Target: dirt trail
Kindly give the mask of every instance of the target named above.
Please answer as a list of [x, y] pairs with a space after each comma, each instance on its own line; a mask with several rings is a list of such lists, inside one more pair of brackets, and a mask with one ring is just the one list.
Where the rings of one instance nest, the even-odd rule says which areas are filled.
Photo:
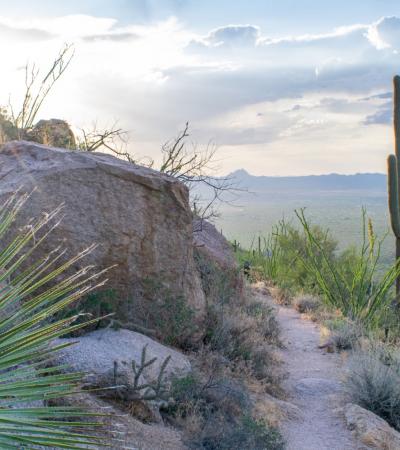
[[340, 406], [345, 400], [345, 395], [342, 383], [344, 364], [341, 356], [336, 353], [328, 353], [318, 348], [320, 341], [320, 331], [318, 325], [301, 317], [295, 309], [275, 305], [277, 312], [277, 317], [282, 329], [282, 338], [285, 348], [280, 352], [288, 375], [284, 386], [288, 396], [287, 400], [296, 405], [301, 411], [301, 416], [283, 424], [282, 431], [287, 442], [287, 450], [367, 450], [367, 448], [358, 443], [347, 428], [340, 413]]

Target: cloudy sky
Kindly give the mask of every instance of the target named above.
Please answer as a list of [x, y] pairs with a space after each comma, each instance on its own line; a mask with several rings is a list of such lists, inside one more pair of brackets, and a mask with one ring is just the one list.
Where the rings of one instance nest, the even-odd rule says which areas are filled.
[[391, 83], [393, 75], [400, 72], [400, 0], [340, 0], [332, 1], [308, 0], [180, 0], [0, 0], [0, 50], [2, 54], [0, 103], [6, 104], [11, 94], [11, 102], [17, 107], [23, 84], [23, 66], [28, 60], [42, 67], [49, 65], [63, 43], [74, 43], [75, 55], [70, 67], [51, 95], [41, 114], [43, 118], [65, 118], [76, 128], [90, 128], [94, 121], [104, 127], [116, 121], [130, 132], [132, 151], [139, 155], [149, 154], [157, 158], [161, 144], [173, 136], [189, 121], [193, 140], [205, 146], [210, 140], [218, 146], [222, 173], [242, 168], [259, 175], [298, 175], [328, 173], [384, 172], [386, 154], [392, 150]]

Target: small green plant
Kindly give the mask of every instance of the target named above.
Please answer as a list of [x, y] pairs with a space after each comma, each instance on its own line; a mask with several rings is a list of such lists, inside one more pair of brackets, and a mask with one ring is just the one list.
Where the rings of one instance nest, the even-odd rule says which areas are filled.
[[134, 382], [133, 391], [140, 399], [148, 401], [153, 400], [167, 400], [169, 395], [169, 390], [165, 382], [165, 374], [166, 368], [171, 358], [171, 356], [166, 357], [160, 367], [159, 373], [155, 382], [145, 383], [141, 383], [141, 379], [146, 368], [150, 367], [157, 361], [156, 357], [149, 360], [146, 357], [147, 345], [142, 348], [141, 361], [139, 365], [132, 359], [132, 370], [134, 374]]

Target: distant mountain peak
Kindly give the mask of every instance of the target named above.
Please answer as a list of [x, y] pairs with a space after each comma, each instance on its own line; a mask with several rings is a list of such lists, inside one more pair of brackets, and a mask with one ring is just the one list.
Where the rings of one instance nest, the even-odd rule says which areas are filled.
[[242, 169], [238, 169], [231, 173], [230, 176], [235, 177], [250, 177], [254, 176], [252, 175], [247, 171], [245, 169], [241, 168]]

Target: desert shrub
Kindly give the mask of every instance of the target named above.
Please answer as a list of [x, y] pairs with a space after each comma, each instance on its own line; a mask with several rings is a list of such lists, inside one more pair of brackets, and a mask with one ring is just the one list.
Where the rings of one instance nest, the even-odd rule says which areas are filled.
[[270, 427], [263, 421], [254, 419], [248, 416], [244, 416], [239, 423], [228, 427], [221, 427], [219, 421], [215, 422], [210, 430], [205, 430], [201, 438], [200, 442], [192, 443], [192, 448], [208, 450], [240, 450], [244, 449], [261, 450], [280, 450], [285, 448], [285, 444], [280, 433], [277, 430]]
[[[171, 396], [174, 400], [174, 404], [165, 409], [166, 420], [183, 429], [188, 447], [195, 449], [280, 449], [283, 442], [278, 431], [261, 422], [255, 421], [251, 416], [252, 404], [249, 393], [245, 385], [229, 377], [220, 367], [216, 371], [214, 364], [212, 371], [196, 371], [183, 378], [172, 380]], [[208, 358], [213, 359], [212, 354]]]
[[[212, 322], [208, 321], [207, 338], [206, 343], [212, 351], [218, 352], [234, 364], [239, 366], [243, 363], [248, 370], [250, 375], [263, 382], [265, 389], [271, 393], [280, 393], [280, 386], [283, 374], [280, 367], [280, 363], [275, 354], [274, 347], [280, 345], [279, 334], [279, 327], [271, 309], [264, 309], [262, 315], [254, 317], [246, 312], [246, 308], [233, 308], [216, 313]], [[270, 321], [265, 317], [266, 311], [270, 311], [271, 316]]]
[[[254, 250], [253, 246], [248, 250], [243, 250], [236, 253], [241, 267], [246, 260], [250, 265], [251, 269], [251, 273], [263, 274], [263, 279], [271, 281], [286, 294], [282, 298], [282, 304], [288, 304], [287, 299], [301, 291], [319, 294], [319, 287], [315, 280], [313, 275], [303, 263], [303, 259], [308, 258], [307, 245], [307, 235], [302, 228], [297, 228], [290, 223], [282, 220], [273, 228], [272, 233], [265, 238], [258, 239], [258, 248]], [[334, 259], [337, 248], [337, 242], [322, 228], [318, 226], [313, 226], [312, 231], [321, 248], [324, 250], [324, 254], [330, 259]], [[322, 260], [322, 254], [317, 257]]]
[[351, 321], [347, 319], [341, 319], [328, 321], [325, 323], [330, 331], [330, 340], [337, 350], [350, 350], [355, 348], [359, 343], [364, 334], [363, 328], [361, 324]]
[[273, 309], [268, 305], [256, 299], [250, 294], [236, 289], [237, 272], [231, 271], [226, 271], [199, 253], [197, 253], [197, 265], [200, 271], [203, 287], [208, 301], [206, 323], [206, 329], [203, 343], [209, 347], [211, 351], [217, 351], [233, 362], [245, 361], [256, 377], [263, 380], [271, 385], [278, 382], [279, 378], [276, 359], [271, 346], [280, 345], [280, 329]]
[[309, 313], [316, 312], [321, 306], [321, 301], [317, 297], [310, 295], [305, 294], [303, 295], [299, 295], [294, 298], [293, 303], [295, 309], [299, 312], [303, 314], [304, 313]]
[[363, 240], [360, 248], [351, 250], [345, 253], [341, 258], [333, 259], [330, 253], [321, 245], [319, 237], [315, 233], [304, 215], [304, 211], [296, 212], [307, 237], [306, 256], [299, 255], [305, 268], [315, 281], [322, 294], [322, 298], [329, 306], [340, 310], [345, 317], [353, 321], [362, 323], [366, 326], [376, 326], [392, 300], [392, 291], [394, 282], [400, 274], [400, 264], [398, 263], [389, 268], [383, 276], [379, 276], [378, 269], [382, 240], [378, 240], [374, 233], [371, 221], [367, 221], [365, 212], [363, 209], [362, 220], [362, 230]]
[[276, 316], [276, 314], [273, 308], [264, 302], [255, 300], [253, 300], [244, 308], [246, 313], [251, 317], [255, 318], [257, 322], [257, 330], [269, 344], [274, 344], [280, 347], [281, 343], [280, 337], [281, 330], [278, 322]]
[[292, 295], [289, 290], [282, 286], [283, 282], [279, 288], [277, 285], [270, 286], [269, 289], [270, 293], [274, 299], [275, 302], [280, 305], [288, 306], [292, 304], [293, 299]]
[[380, 345], [373, 345], [371, 348], [355, 353], [351, 361], [349, 372], [347, 379], [347, 388], [354, 402], [378, 415], [388, 422], [393, 427], [400, 431], [400, 356], [397, 350], [393, 350]]

